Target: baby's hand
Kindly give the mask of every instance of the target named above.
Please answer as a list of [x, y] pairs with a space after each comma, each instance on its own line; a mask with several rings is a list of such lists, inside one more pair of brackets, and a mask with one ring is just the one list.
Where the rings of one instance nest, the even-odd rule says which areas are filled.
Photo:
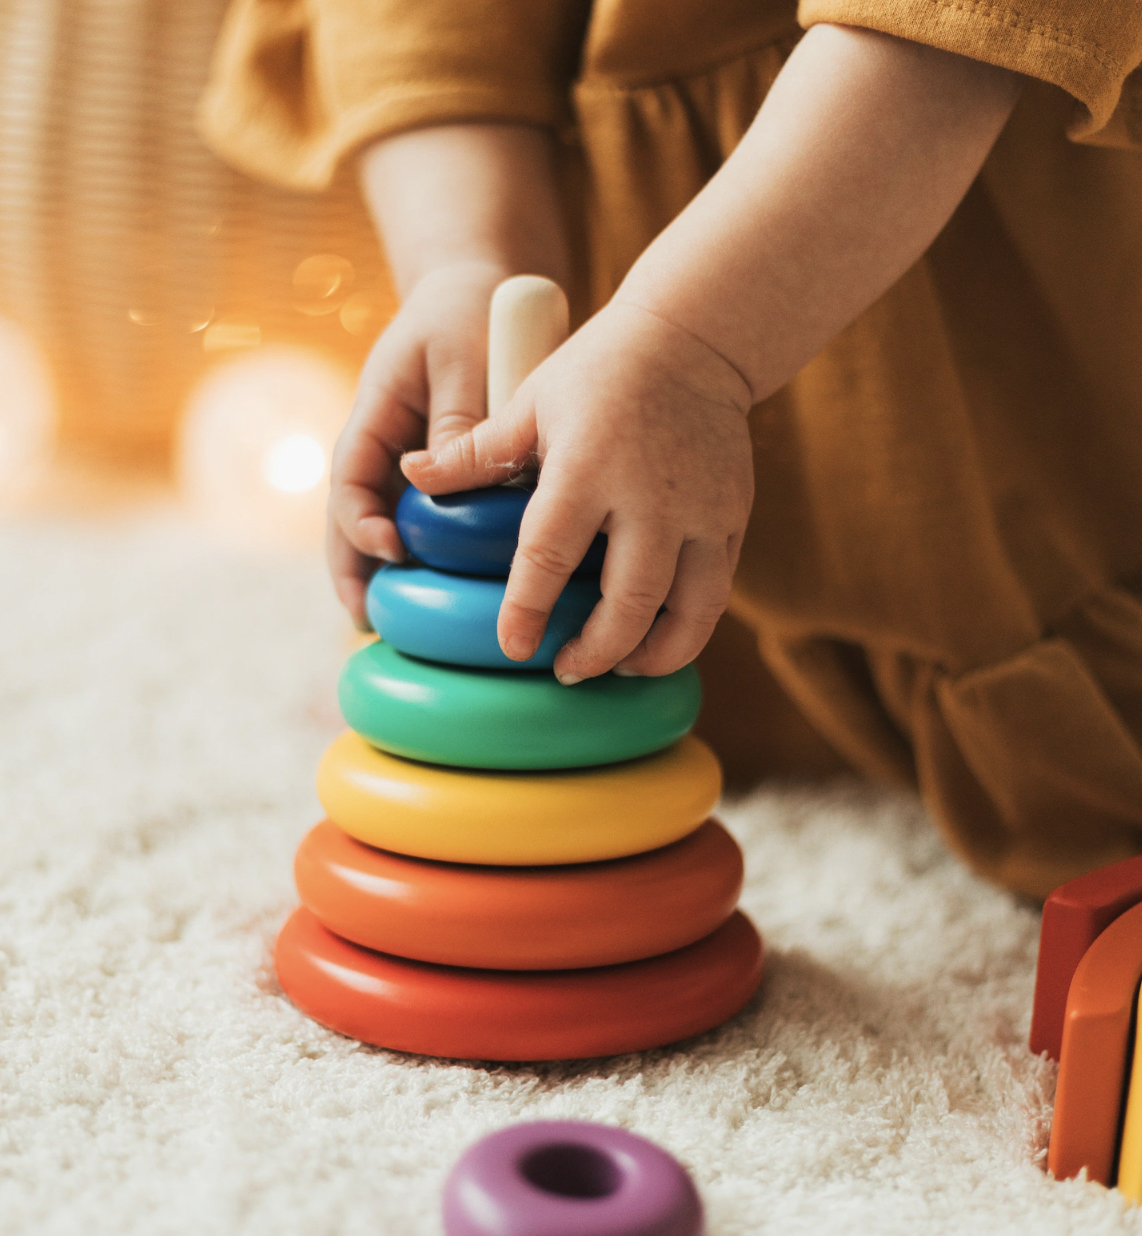
[[378, 558], [401, 562], [406, 555], [391, 516], [404, 481], [395, 465], [405, 450], [423, 446], [438, 448], [469, 430], [484, 417], [488, 311], [493, 290], [508, 272], [488, 262], [465, 262], [437, 269], [420, 280], [406, 298], [398, 314], [378, 340], [364, 366], [353, 411], [337, 443], [332, 460], [327, 542], [328, 560], [337, 594], [359, 627], [367, 629], [364, 602], [365, 590]]
[[608, 547], [601, 582], [603, 597], [581, 632], [558, 653], [554, 671], [566, 686], [617, 667], [619, 673], [654, 675], [668, 674], [695, 659], [726, 606], [753, 494], [752, 456], [746, 417], [751, 401], [747, 383], [732, 365], [695, 336], [634, 304], [614, 300], [526, 379], [504, 412], [443, 443], [403, 457], [404, 474], [425, 493], [445, 493], [500, 483], [534, 455], [542, 465], [537, 491], [527, 508], [499, 619], [499, 641], [507, 656], [521, 661], [535, 653], [556, 599], [598, 530], [608, 534]]

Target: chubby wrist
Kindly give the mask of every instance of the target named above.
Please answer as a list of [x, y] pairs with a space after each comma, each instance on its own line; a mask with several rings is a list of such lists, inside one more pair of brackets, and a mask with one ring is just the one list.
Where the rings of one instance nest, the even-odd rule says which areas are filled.
[[431, 126], [385, 138], [364, 150], [359, 163], [364, 193], [388, 254], [394, 279], [402, 296], [429, 272], [460, 263], [479, 262], [501, 267], [505, 277], [521, 273], [541, 273], [564, 283], [567, 277], [568, 250], [556, 173], [555, 139], [548, 131], [527, 125], [477, 123]]
[[644, 277], [636, 266], [616, 292], [611, 303], [640, 313], [657, 322], [663, 334], [664, 346], [684, 349], [723, 393], [724, 398], [746, 414], [758, 400], [743, 359], [733, 356], [729, 340], [720, 340], [709, 321], [688, 312], [670, 296], [668, 285], [657, 279]]
[[690, 376], [689, 380], [705, 395], [746, 415], [756, 401], [749, 381], [733, 360], [722, 352], [714, 342], [704, 336], [699, 322], [696, 329], [686, 322], [673, 319], [670, 305], [645, 294], [646, 289], [630, 288], [624, 283], [618, 290], [606, 309], [627, 319], [627, 328], [651, 333], [656, 346], [684, 367]]

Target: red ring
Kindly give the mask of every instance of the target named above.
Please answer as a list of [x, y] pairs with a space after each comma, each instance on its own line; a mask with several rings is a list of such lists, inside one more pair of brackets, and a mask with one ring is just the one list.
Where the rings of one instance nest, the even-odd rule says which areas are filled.
[[374, 950], [438, 964], [508, 970], [548, 970], [616, 964], [673, 951], [709, 934], [733, 912], [742, 885], [743, 863], [739, 846], [719, 822], [710, 819], [690, 835], [669, 846], [625, 859], [548, 867], [474, 866], [407, 857], [368, 847], [325, 820], [304, 837], [295, 857], [295, 879], [302, 902], [334, 934]]
[[615, 966], [544, 972], [497, 971], [438, 966], [372, 952], [336, 937], [302, 906], [290, 916], [279, 935], [275, 951], [276, 971], [286, 995], [309, 1017], [343, 1034], [383, 1048], [445, 1058], [530, 1061], [585, 1058], [645, 1050], [709, 1030], [737, 1012], [755, 991], [761, 979], [765, 951], [755, 928], [739, 910], [703, 940], [665, 955]]

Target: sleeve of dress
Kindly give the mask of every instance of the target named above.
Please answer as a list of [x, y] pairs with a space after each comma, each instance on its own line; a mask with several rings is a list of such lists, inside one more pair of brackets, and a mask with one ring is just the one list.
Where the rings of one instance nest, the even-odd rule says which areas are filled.
[[1101, 145], [1142, 146], [1142, 71], [1137, 71], [1142, 60], [1142, 4], [1137, 0], [955, 0], [799, 0], [798, 19], [803, 27], [825, 22], [874, 29], [1010, 69], [1060, 87], [1076, 100], [1076, 111], [1067, 133], [1072, 139]]
[[321, 188], [329, 183], [340, 159], [362, 143], [405, 129], [450, 122], [488, 120], [559, 126], [570, 120], [570, 89], [578, 64], [591, 0], [233, 0], [220, 33], [197, 120], [204, 138], [226, 161], [255, 176], [295, 188]]

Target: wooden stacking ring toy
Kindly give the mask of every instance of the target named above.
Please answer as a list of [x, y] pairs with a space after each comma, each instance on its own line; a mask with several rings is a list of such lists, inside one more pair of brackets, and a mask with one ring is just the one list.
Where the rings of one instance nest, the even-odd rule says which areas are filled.
[[556, 971], [502, 971], [439, 966], [370, 951], [332, 934], [307, 908], [297, 908], [278, 936], [274, 962], [284, 992], [306, 1015], [341, 1034], [385, 1048], [447, 1058], [498, 1060], [560, 1060], [620, 1054], [667, 1044], [715, 1027], [738, 1011], [758, 988], [763, 968], [763, 945], [753, 925], [738, 911], [710, 935], [673, 953], [614, 966]]
[[412, 563], [385, 565], [375, 574], [367, 590], [366, 603], [369, 621], [385, 642], [405, 655], [460, 666], [521, 670], [551, 669], [560, 647], [579, 632], [602, 595], [595, 579], [571, 579], [555, 604], [538, 651], [526, 661], [513, 661], [502, 652], [497, 637], [497, 621], [507, 582], [501, 579], [448, 574]]
[[659, 750], [684, 735], [696, 720], [700, 705], [700, 681], [693, 663], [663, 677], [619, 677], [609, 673], [565, 688], [547, 671], [520, 672], [443, 666], [405, 656], [380, 639], [359, 650], [346, 663], [339, 682], [339, 706], [348, 725], [374, 745], [407, 758], [455, 767], [524, 770], [572, 768], [622, 761]]
[[[520, 522], [534, 489], [503, 486], [429, 497], [411, 486], [401, 495], [394, 518], [403, 543], [415, 559], [438, 570], [473, 575], [507, 577], [517, 545]], [[606, 550], [606, 535], [597, 535], [575, 575], [599, 574]]]
[[333, 741], [319, 761], [317, 791], [327, 816], [346, 832], [366, 844], [398, 853], [451, 862], [516, 866], [590, 862], [636, 854], [672, 843], [697, 828], [709, 815], [721, 791], [721, 770], [715, 754], [692, 734], [657, 754], [619, 765], [551, 773], [468, 772], [408, 761], [377, 750], [350, 730]]
[[329, 929], [348, 940], [374, 950], [438, 964], [516, 970], [580, 968], [627, 962], [675, 950], [709, 934], [733, 913], [742, 883], [742, 856], [736, 842], [718, 822], [709, 820], [686, 838], [645, 854], [606, 862], [542, 867], [493, 867], [442, 863], [399, 855], [365, 846], [326, 820], [305, 837], [296, 854], [294, 872], [301, 900]]
[[484, 1137], [460, 1158], [447, 1179], [442, 1197], [445, 1236], [701, 1236], [703, 1221], [702, 1203], [688, 1174], [672, 1156], [653, 1143], [623, 1129], [577, 1121], [541, 1121], [516, 1125]]

